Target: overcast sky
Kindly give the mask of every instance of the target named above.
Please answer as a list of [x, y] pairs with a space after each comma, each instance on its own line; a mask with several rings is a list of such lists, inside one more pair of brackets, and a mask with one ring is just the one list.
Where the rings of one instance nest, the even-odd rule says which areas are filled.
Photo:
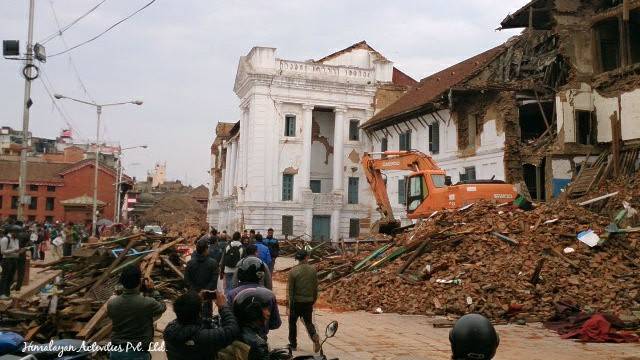
[[[275, 46], [279, 58], [298, 60], [317, 59], [363, 39], [393, 62], [397, 67], [418, 80], [496, 45], [515, 35], [515, 31], [495, 31], [503, 17], [525, 4], [526, 0], [331, 0], [317, 1], [295, 0], [217, 0], [157, 0], [154, 4], [102, 37], [69, 53], [52, 58], [40, 66], [50, 83], [51, 91], [83, 99], [91, 97], [100, 103], [136, 99], [145, 100], [142, 108], [133, 105], [105, 109], [103, 113], [104, 133], [107, 141], [119, 142], [123, 147], [146, 144], [150, 149], [127, 151], [124, 162], [128, 173], [141, 178], [157, 162], [167, 162], [168, 177], [196, 185], [209, 182], [207, 171], [210, 164], [209, 150], [217, 121], [233, 122], [239, 118], [238, 100], [232, 89], [239, 57], [255, 46]], [[71, 126], [77, 138], [95, 138], [95, 109], [74, 103], [57, 101], [67, 119], [55, 109], [40, 80], [35, 80], [32, 93], [31, 129], [35, 136], [54, 137], [64, 128]], [[70, 47], [92, 37], [143, 5], [150, 0], [108, 0], [95, 11], [64, 33], [63, 38]], [[20, 62], [0, 59], [0, 124], [21, 129], [23, 86]], [[102, 0], [36, 0], [34, 39], [41, 40], [57, 30], [52, 7], [64, 27]], [[27, 0], [3, 0], [0, 4], [0, 39], [19, 39], [23, 50], [27, 39]], [[45, 44], [49, 55], [65, 49], [59, 36]]]

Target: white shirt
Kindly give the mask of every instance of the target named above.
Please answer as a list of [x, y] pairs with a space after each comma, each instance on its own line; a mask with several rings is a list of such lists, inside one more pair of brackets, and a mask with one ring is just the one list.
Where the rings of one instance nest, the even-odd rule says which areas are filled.
[[19, 241], [17, 238], [9, 237], [5, 236], [0, 239], [0, 251], [5, 257], [10, 258], [17, 258], [19, 250]]

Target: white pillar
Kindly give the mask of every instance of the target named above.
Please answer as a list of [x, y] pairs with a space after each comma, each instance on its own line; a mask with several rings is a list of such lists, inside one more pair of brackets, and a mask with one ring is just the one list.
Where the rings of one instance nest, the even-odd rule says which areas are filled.
[[334, 143], [333, 174], [333, 192], [339, 192], [343, 190], [344, 168], [344, 115], [346, 112], [346, 108], [342, 107], [336, 107], [334, 111], [335, 113]]
[[311, 208], [305, 208], [304, 211], [304, 215], [305, 233], [310, 237], [314, 234], [312, 234], [313, 214], [313, 209]]
[[231, 154], [231, 150], [229, 145], [227, 142], [226, 146], [225, 159], [225, 167], [223, 183], [223, 196], [227, 196], [229, 195], [230, 181], [230, 176]]
[[313, 105], [307, 104], [302, 104], [303, 112], [303, 128], [302, 132], [303, 142], [303, 155], [300, 173], [300, 188], [304, 190], [310, 189], [311, 152], [312, 150], [312, 119]]
[[236, 183], [237, 175], [236, 177], [237, 161], [238, 161], [237, 154], [237, 141], [232, 141], [230, 148], [231, 151], [229, 169], [230, 167], [229, 179], [228, 184], [229, 182], [228, 189], [229, 195], [232, 195]]
[[332, 213], [331, 220], [331, 237], [332, 241], [338, 243], [340, 239], [340, 222], [341, 210], [339, 209], [334, 209]]

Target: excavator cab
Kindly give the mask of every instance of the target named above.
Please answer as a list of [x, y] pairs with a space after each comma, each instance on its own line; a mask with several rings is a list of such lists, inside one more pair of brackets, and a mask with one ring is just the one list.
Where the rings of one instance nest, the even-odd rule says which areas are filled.
[[427, 200], [434, 192], [441, 196], [443, 192], [446, 192], [446, 176], [442, 170], [429, 170], [411, 174], [407, 179], [406, 198], [406, 210], [409, 217], [418, 209], [423, 202]]

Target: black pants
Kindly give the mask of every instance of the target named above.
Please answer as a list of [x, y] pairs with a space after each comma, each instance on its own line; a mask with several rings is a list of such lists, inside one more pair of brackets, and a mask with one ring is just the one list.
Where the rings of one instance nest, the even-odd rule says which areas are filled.
[[71, 256], [72, 254], [72, 244], [68, 243], [64, 243], [63, 246], [63, 256]]
[[10, 296], [10, 289], [17, 270], [17, 263], [18, 259], [16, 258], [4, 257], [2, 261], [2, 274], [0, 280], [0, 295]]
[[289, 344], [293, 346], [297, 346], [297, 322], [298, 318], [302, 318], [304, 324], [311, 339], [317, 335], [315, 327], [312, 321], [313, 313], [313, 303], [296, 303], [290, 308], [289, 321]]
[[17, 275], [16, 286], [15, 290], [18, 291], [20, 290], [23, 284], [25, 275], [26, 267], [25, 269], [26, 263], [26, 259], [24, 256], [20, 256], [17, 261], [16, 272], [17, 270]]

